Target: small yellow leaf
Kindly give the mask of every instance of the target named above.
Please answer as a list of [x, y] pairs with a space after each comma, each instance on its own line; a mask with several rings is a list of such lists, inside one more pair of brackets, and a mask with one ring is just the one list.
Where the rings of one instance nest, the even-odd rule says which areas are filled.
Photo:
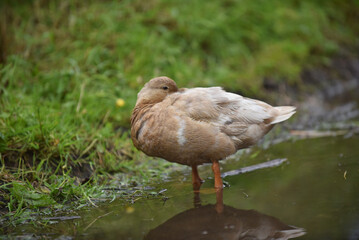
[[58, 139], [54, 139], [53, 142], [53, 146], [57, 146], [60, 142], [60, 140]]
[[118, 107], [122, 107], [126, 104], [125, 103], [124, 99], [120, 98], [119, 97], [116, 101], [116, 106]]
[[45, 186], [41, 186], [39, 187], [41, 192], [44, 193], [50, 193], [51, 191]]
[[133, 207], [130, 206], [126, 208], [126, 213], [129, 214], [133, 213], [135, 210]]
[[344, 179], [346, 180], [347, 171], [345, 171], [344, 174]]

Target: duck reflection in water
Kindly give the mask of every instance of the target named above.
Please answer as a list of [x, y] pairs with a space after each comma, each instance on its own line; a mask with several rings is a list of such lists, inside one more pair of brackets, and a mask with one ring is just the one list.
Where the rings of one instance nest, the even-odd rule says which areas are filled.
[[157, 240], [166, 239], [176, 240], [181, 239], [185, 240], [198, 239], [213, 239], [217, 240], [221, 239], [225, 240], [238, 239], [289, 239], [301, 236], [306, 233], [303, 228], [299, 228], [285, 224], [276, 218], [261, 213], [254, 210], [243, 210], [234, 208], [223, 204], [223, 190], [216, 190], [216, 205], [209, 204], [202, 207], [198, 190], [194, 192], [194, 208], [190, 209], [178, 214], [149, 232], [145, 238], [146, 240], [155, 239]]

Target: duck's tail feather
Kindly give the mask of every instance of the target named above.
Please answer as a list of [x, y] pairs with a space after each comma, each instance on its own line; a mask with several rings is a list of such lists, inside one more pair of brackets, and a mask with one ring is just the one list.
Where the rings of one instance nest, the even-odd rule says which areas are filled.
[[278, 107], [275, 107], [276, 111], [277, 109], [278, 115], [269, 123], [271, 124], [275, 124], [284, 121], [288, 119], [294, 114], [296, 113], [296, 108], [292, 106], [282, 106]]

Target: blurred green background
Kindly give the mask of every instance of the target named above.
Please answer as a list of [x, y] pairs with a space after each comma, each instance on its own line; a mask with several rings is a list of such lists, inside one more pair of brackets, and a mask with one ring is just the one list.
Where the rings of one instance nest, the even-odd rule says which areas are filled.
[[[54, 183], [47, 176], [67, 172], [77, 163], [88, 162], [101, 175], [133, 171], [146, 157], [136, 151], [128, 137], [129, 119], [136, 100], [136, 94], [146, 81], [153, 77], [165, 75], [174, 79], [180, 87], [211, 86], [219, 85], [230, 91], [261, 98], [265, 97], [264, 79], [269, 79], [276, 84], [283, 84], [301, 88], [303, 84], [300, 75], [303, 69], [329, 65], [332, 56], [347, 54], [358, 47], [359, 21], [359, 0], [217, 0], [213, 1], [201, 0], [187, 1], [165, 0], [125, 0], [121, 1], [107, 0], [67, 0], [57, 1], [35, 0], [21, 1], [1, 0], [0, 5], [0, 97], [0, 151], [2, 164], [1, 181], [12, 179]], [[140, 169], [136, 168], [141, 176], [147, 175]], [[115, 104], [123, 100], [124, 104]]]
[[[1, 93], [12, 103], [15, 97], [25, 105], [32, 105], [41, 102], [41, 106], [51, 105], [51, 109], [62, 108], [64, 112], [75, 110], [86, 120], [91, 121], [99, 120], [107, 111], [111, 111], [109, 118], [115, 123], [127, 126], [130, 113], [136, 98], [136, 93], [150, 78], [161, 75], [166, 75], [176, 80], [180, 87], [209, 86], [220, 85], [231, 91], [238, 91], [251, 95], [260, 95], [264, 77], [271, 78], [279, 82], [298, 83], [301, 69], [318, 64], [327, 64], [331, 56], [344, 47], [358, 44], [357, 37], [359, 30], [358, 19], [359, 1], [321, 0], [283, 1], [279, 0], [237, 1], [233, 0], [217, 1], [177, 1], [173, 0], [123, 1], [78, 1], [74, 0], [54, 1], [5, 1], [1, 2], [2, 49]], [[119, 111], [115, 110], [115, 98], [123, 98], [127, 104]], [[82, 87], [84, 90], [81, 105], [77, 107]]]

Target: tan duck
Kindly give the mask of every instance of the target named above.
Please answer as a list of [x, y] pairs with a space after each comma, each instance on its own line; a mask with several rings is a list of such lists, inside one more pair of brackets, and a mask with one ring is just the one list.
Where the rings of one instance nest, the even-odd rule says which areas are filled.
[[287, 120], [295, 113], [295, 107], [289, 106], [273, 107], [262, 101], [246, 98], [239, 95], [227, 92], [220, 87], [179, 89], [174, 81], [167, 77], [157, 77], [149, 81], [138, 94], [137, 102], [131, 117], [131, 137], [135, 147], [150, 156], [163, 158], [169, 161], [192, 166], [192, 181], [194, 188], [198, 189], [202, 181], [198, 174], [197, 166], [206, 163], [211, 163], [215, 178], [215, 188], [219, 189], [223, 188], [218, 161], [223, 159], [239, 150], [255, 144], [277, 123]]

